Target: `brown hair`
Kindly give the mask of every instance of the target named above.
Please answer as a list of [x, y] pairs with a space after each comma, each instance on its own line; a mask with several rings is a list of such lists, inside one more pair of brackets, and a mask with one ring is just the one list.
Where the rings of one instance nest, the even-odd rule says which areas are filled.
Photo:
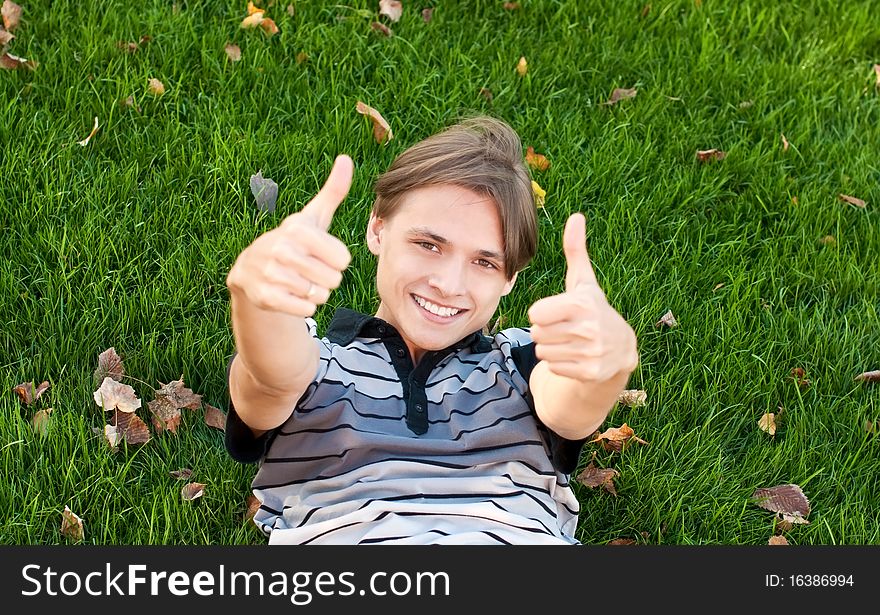
[[537, 230], [536, 209], [530, 176], [523, 160], [521, 140], [515, 131], [503, 121], [487, 116], [477, 116], [467, 118], [415, 144], [399, 155], [375, 183], [376, 200], [373, 206], [373, 215], [389, 220], [401, 205], [407, 192], [414, 189], [432, 185], [451, 184], [469, 189], [480, 195], [492, 197], [498, 206], [504, 243], [504, 270], [508, 279], [528, 264], [537, 251]]

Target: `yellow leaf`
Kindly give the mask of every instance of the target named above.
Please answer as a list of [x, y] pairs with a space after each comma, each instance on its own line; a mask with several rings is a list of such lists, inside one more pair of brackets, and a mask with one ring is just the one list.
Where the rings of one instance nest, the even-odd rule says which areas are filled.
[[528, 66], [526, 58], [524, 56], [520, 58], [516, 68], [517, 73], [521, 76], [525, 76], [528, 70]]
[[543, 208], [545, 203], [546, 191], [536, 182], [532, 179], [531, 183], [537, 209], [538, 208]]

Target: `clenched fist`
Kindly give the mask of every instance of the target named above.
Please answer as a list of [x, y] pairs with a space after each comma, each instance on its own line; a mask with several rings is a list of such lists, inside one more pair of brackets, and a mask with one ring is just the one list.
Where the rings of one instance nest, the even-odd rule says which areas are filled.
[[278, 227], [261, 235], [239, 254], [226, 279], [230, 293], [240, 300], [244, 299], [260, 309], [288, 314], [304, 318], [312, 316], [317, 308], [328, 300], [330, 292], [341, 284], [343, 272], [351, 262], [351, 254], [345, 244], [327, 232], [335, 212], [348, 193], [353, 175], [353, 162], [346, 154], [336, 157], [333, 167], [322, 189], [302, 210], [285, 218]]

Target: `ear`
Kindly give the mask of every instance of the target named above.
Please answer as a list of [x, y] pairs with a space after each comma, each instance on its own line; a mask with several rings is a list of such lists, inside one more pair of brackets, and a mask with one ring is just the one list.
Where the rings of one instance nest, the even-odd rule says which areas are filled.
[[368, 247], [371, 253], [378, 256], [380, 249], [382, 232], [384, 228], [384, 219], [376, 217], [375, 213], [371, 213], [366, 232], [366, 239]]
[[505, 296], [510, 293], [518, 276], [518, 272], [516, 272], [512, 278], [505, 284], [502, 291], [501, 296]]

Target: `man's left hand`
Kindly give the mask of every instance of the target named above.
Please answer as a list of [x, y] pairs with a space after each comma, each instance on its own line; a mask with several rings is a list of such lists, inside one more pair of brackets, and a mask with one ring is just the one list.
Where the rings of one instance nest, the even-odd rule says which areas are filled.
[[575, 213], [568, 218], [563, 235], [563, 246], [567, 265], [564, 293], [541, 299], [534, 303], [528, 311], [537, 358], [546, 362], [550, 372], [584, 382], [604, 382], [621, 373], [630, 374], [639, 363], [636, 336], [631, 326], [608, 302], [598, 283], [586, 246], [586, 220], [583, 214]]

